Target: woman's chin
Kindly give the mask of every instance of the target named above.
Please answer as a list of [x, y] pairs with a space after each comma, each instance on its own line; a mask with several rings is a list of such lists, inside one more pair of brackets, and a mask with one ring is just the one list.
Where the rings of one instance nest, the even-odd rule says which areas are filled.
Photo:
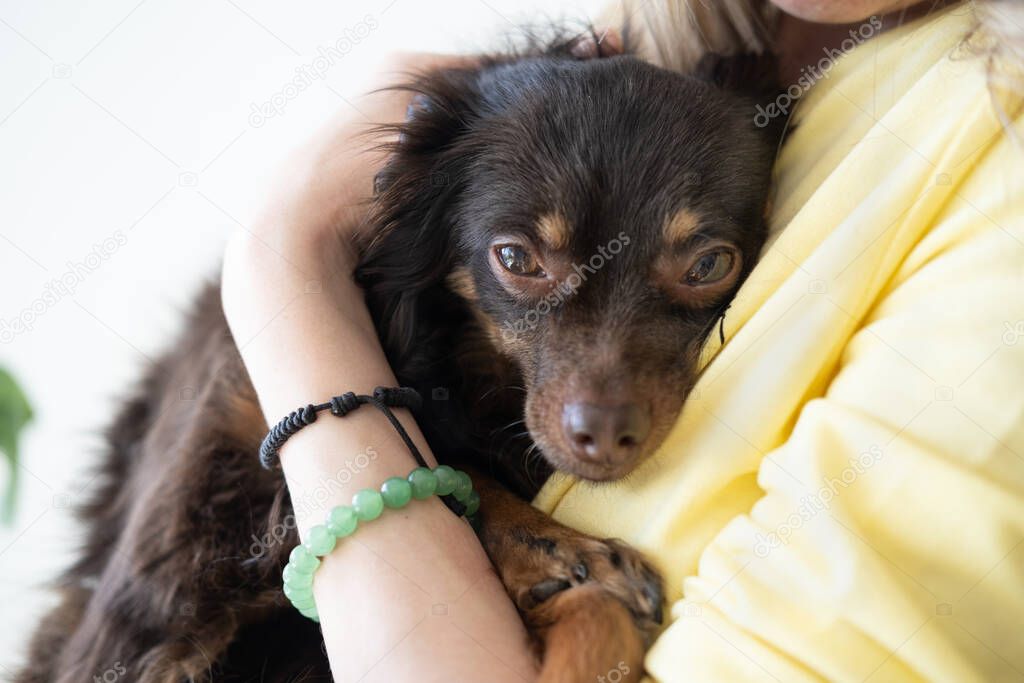
[[874, 15], [883, 15], [904, 9], [917, 3], [921, 0], [770, 0], [773, 4], [787, 14], [809, 22], [825, 24], [844, 24], [862, 21]]

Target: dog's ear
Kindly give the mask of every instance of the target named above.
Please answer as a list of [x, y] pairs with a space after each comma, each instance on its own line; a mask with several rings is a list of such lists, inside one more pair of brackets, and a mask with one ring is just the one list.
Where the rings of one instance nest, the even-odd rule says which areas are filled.
[[[480, 101], [479, 78], [483, 68], [491, 66], [490, 59], [487, 64], [471, 67], [441, 69], [418, 76], [415, 80], [394, 89], [413, 94], [404, 123], [378, 127], [377, 133], [393, 134], [395, 141], [384, 146], [390, 153], [388, 161], [375, 178], [375, 190], [379, 219], [388, 219], [387, 210], [394, 208], [395, 192], [421, 189], [415, 173], [439, 171], [445, 162], [443, 152], [451, 147], [452, 143], [471, 128], [473, 122], [478, 116]], [[435, 189], [446, 186], [436, 176], [432, 185]]]
[[757, 99], [778, 94], [781, 89], [778, 80], [778, 61], [776, 56], [771, 53], [743, 53], [732, 55], [723, 55], [715, 53], [708, 53], [701, 58], [694, 70], [694, 75], [726, 90]]
[[770, 52], [760, 53], [742, 53], [734, 55], [706, 54], [695, 67], [694, 76], [709, 82], [726, 91], [740, 96], [751, 104], [750, 119], [773, 147], [778, 145], [786, 129], [789, 111], [779, 111], [770, 117], [765, 111], [774, 111], [771, 106], [784, 91], [779, 82], [778, 71], [778, 58]]
[[[464, 140], [479, 118], [482, 102], [480, 87], [480, 67], [444, 69], [421, 76], [401, 89], [415, 93], [404, 123], [380, 128], [394, 139], [386, 145], [390, 157], [375, 179], [375, 195], [371, 212], [372, 233], [356, 271], [356, 280], [364, 287], [383, 342], [393, 364], [402, 359], [424, 356], [413, 352], [424, 343], [421, 320], [451, 269], [456, 247], [453, 206], [466, 180], [466, 168], [472, 161]], [[443, 321], [435, 321], [434, 330]]]

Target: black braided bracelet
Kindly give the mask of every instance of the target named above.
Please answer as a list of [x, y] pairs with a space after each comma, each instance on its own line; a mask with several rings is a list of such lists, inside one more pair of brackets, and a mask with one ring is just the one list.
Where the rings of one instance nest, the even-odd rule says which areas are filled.
[[[423, 467], [429, 466], [405, 429], [390, 408], [407, 408], [418, 411], [422, 404], [421, 396], [414, 389], [406, 387], [376, 387], [371, 395], [358, 395], [350, 391], [331, 398], [327, 403], [305, 405], [292, 412], [271, 429], [261, 444], [259, 454], [261, 465], [268, 470], [279, 464], [279, 450], [290, 437], [304, 427], [316, 421], [319, 412], [328, 410], [337, 417], [342, 417], [365, 404], [375, 407], [384, 414], [395, 429], [418, 464]], [[458, 516], [463, 516], [466, 506], [452, 495], [444, 495], [441, 500]]]

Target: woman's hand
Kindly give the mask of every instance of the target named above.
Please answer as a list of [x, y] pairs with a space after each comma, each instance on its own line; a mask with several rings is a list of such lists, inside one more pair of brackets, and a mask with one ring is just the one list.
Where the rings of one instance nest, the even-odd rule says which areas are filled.
[[[369, 393], [374, 386], [395, 384], [359, 288], [351, 277], [356, 260], [352, 236], [363, 223], [375, 173], [382, 160], [365, 134], [373, 124], [401, 122], [409, 102], [407, 94], [384, 91], [367, 97], [357, 104], [368, 120], [345, 118], [333, 122], [292, 158], [255, 226], [233, 237], [223, 263], [222, 296], [225, 313], [269, 425], [296, 407], [346, 392]], [[469, 526], [433, 498], [384, 515], [327, 555], [317, 573], [314, 589], [328, 654], [336, 680], [529, 680], [535, 675], [523, 625]], [[416, 465], [404, 445], [380, 414], [366, 409], [340, 419], [323, 419], [292, 437], [280, 454], [300, 535], [322, 522], [333, 505], [347, 504], [358, 489], [378, 486], [389, 476], [404, 476]], [[391, 70], [421, 69], [459, 63], [451, 58], [417, 56], [398, 61]], [[434, 459], [409, 414], [399, 410], [399, 416], [429, 462]]]

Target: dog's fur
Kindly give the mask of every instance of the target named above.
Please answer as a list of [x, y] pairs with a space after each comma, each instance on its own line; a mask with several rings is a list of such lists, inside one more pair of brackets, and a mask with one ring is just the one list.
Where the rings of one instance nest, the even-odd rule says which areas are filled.
[[[427, 397], [418, 420], [437, 455], [472, 468], [482, 497], [480, 538], [544, 654], [542, 677], [550, 681], [592, 680], [623, 663], [638, 678], [644, 646], [659, 625], [663, 601], [658, 574], [639, 554], [618, 541], [594, 539], [562, 526], [524, 503], [554, 467], [595, 480], [622, 477], [655, 449], [671, 427], [696, 376], [696, 356], [756, 258], [766, 236], [763, 218], [779, 129], [755, 129], [750, 98], [771, 88], [766, 66], [753, 58], [710, 59], [695, 77], [669, 73], [624, 55], [579, 62], [563, 41], [556, 46], [424, 75], [409, 86], [421, 94], [377, 183], [375, 239], [366, 248], [357, 273], [397, 377]], [[284, 524], [292, 509], [279, 472], [261, 470], [255, 454], [267, 426], [222, 314], [218, 290], [204, 291], [180, 341], [153, 367], [110, 429], [101, 488], [82, 514], [89, 527], [85, 550], [60, 583], [62, 601], [37, 630], [20, 683], [88, 680], [119, 664], [130, 681], [331, 680], [317, 625], [299, 616], [282, 598], [280, 573], [297, 533], [253, 553], [253, 540]], [[649, 428], [607, 458], [587, 459], [566, 434], [566, 406], [581, 401], [611, 409], [634, 404], [646, 412]], [[736, 260], [727, 280], [705, 287], [679, 284], [708, 245], [721, 245]], [[544, 263], [545, 276], [525, 276], [503, 271], [495, 246], [520, 244]], [[578, 287], [541, 313], [537, 303], [598, 252], [606, 256]]]

